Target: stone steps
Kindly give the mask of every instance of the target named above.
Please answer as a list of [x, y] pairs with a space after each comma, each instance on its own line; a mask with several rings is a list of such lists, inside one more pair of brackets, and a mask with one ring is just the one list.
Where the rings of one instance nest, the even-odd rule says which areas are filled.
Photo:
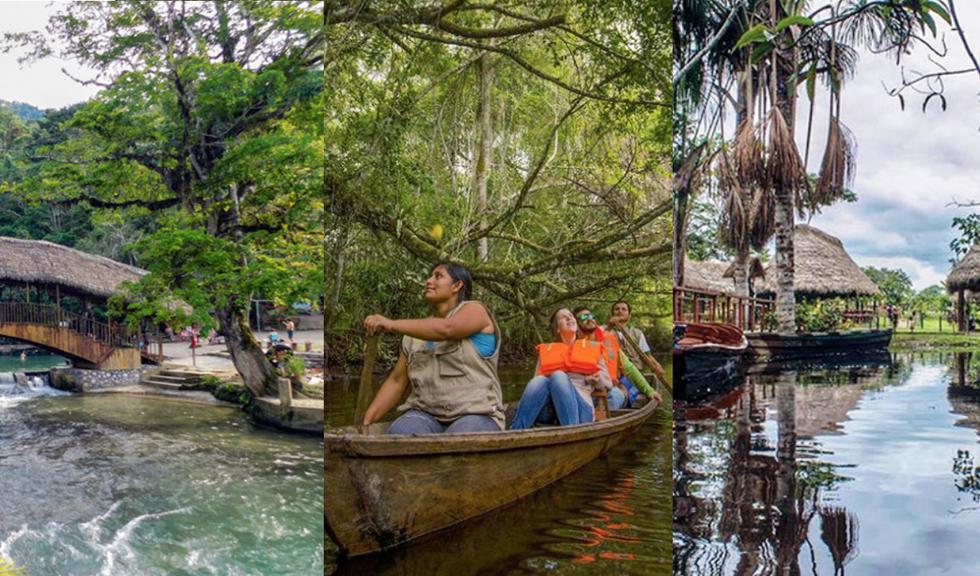
[[294, 356], [299, 358], [303, 361], [307, 368], [317, 368], [322, 370], [324, 367], [324, 354], [320, 352], [295, 352]]
[[208, 373], [197, 372], [186, 370], [165, 369], [152, 373], [146, 374], [141, 381], [142, 384], [165, 390], [184, 390], [195, 388], [203, 382], [203, 377]]

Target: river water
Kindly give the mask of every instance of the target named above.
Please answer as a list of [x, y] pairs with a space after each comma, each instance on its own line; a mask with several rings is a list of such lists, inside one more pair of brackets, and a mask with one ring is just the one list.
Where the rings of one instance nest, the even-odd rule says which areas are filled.
[[[338, 561], [334, 545], [327, 540], [326, 574], [426, 576], [437, 574], [524, 574], [605, 575], [611, 574], [660, 575], [670, 574], [671, 543], [669, 524], [670, 508], [671, 415], [668, 408], [659, 408], [651, 419], [641, 427], [632, 440], [562, 480], [506, 508], [499, 510], [395, 551], [353, 561]], [[351, 425], [356, 401], [356, 382], [344, 384], [335, 382], [326, 386], [326, 426]], [[501, 369], [505, 401], [518, 401], [530, 374], [530, 369]]]
[[980, 462], [977, 458], [980, 416], [980, 355], [921, 354], [890, 356], [841, 364], [780, 365], [751, 368], [740, 388], [709, 403], [675, 406], [674, 459], [674, 574], [725, 575], [773, 574], [870, 575], [977, 574], [980, 552]]
[[[7, 557], [30, 575], [188, 575], [321, 574], [323, 564], [322, 491], [322, 440], [255, 429], [238, 409], [119, 394], [73, 395], [49, 392], [0, 396], [0, 558]], [[1, 370], [24, 370], [18, 358], [7, 357]]]

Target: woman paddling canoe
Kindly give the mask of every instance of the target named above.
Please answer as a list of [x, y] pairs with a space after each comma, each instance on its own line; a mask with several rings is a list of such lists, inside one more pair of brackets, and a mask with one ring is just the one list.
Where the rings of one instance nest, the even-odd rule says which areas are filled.
[[368, 425], [378, 420], [396, 404], [411, 384], [411, 390], [407, 400], [398, 409], [405, 412], [388, 427], [388, 434], [412, 434], [497, 431], [504, 429], [504, 414], [501, 388], [497, 372], [500, 338], [499, 328], [489, 311], [482, 303], [470, 300], [472, 282], [468, 269], [457, 264], [445, 262], [434, 265], [425, 284], [424, 297], [433, 310], [432, 316], [418, 319], [390, 319], [378, 314], [365, 317], [364, 325], [369, 334], [384, 330], [403, 334], [398, 361], [365, 413], [363, 424]]

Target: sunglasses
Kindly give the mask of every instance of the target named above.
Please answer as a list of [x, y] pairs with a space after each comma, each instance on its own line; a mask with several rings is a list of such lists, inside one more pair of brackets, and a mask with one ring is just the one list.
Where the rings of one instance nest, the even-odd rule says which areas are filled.
[[591, 313], [582, 313], [577, 316], [578, 320], [582, 321], [595, 320], [595, 316]]

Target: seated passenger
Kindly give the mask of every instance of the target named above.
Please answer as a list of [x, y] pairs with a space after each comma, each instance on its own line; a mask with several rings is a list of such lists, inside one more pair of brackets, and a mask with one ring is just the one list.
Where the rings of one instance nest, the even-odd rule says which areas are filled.
[[365, 328], [372, 334], [381, 330], [403, 334], [400, 353], [395, 368], [385, 381], [365, 413], [363, 424], [368, 425], [379, 420], [401, 399], [411, 384], [408, 398], [398, 409], [404, 412], [388, 427], [388, 434], [411, 434], [498, 431], [504, 428], [502, 392], [497, 372], [497, 364], [500, 345], [500, 331], [490, 312], [482, 303], [469, 300], [472, 288], [470, 274], [466, 268], [452, 263], [440, 263], [433, 267], [425, 284], [424, 297], [434, 313], [428, 318], [392, 320], [380, 315], [370, 315], [364, 321]]
[[[640, 396], [653, 397], [655, 393], [638, 368], [644, 365], [644, 360], [639, 354], [649, 355], [651, 350], [643, 331], [635, 327], [627, 326], [631, 316], [631, 306], [624, 300], [619, 300], [613, 304], [610, 317], [605, 328], [606, 334], [615, 334], [620, 348], [619, 376], [619, 383], [625, 387], [627, 395], [624, 407], [635, 406]], [[628, 335], [640, 350], [626, 345], [624, 333]]]
[[593, 422], [595, 414], [592, 397], [593, 387], [611, 388], [612, 382], [606, 368], [602, 344], [586, 340], [576, 340], [577, 325], [571, 312], [563, 307], [552, 316], [551, 328], [557, 338], [556, 342], [538, 345], [538, 363], [535, 370], [536, 376], [529, 381], [522, 395], [511, 429], [517, 430], [530, 428], [537, 422], [570, 425]]
[[608, 391], [608, 403], [610, 411], [625, 408], [629, 394], [627, 389], [620, 381], [620, 376], [623, 372], [620, 362], [620, 348], [619, 341], [615, 334], [611, 332], [607, 333], [600, 328], [594, 314], [587, 307], [579, 307], [574, 310], [574, 315], [577, 322], [578, 333], [580, 338], [603, 344], [605, 365], [607, 366], [609, 376], [613, 384]]

